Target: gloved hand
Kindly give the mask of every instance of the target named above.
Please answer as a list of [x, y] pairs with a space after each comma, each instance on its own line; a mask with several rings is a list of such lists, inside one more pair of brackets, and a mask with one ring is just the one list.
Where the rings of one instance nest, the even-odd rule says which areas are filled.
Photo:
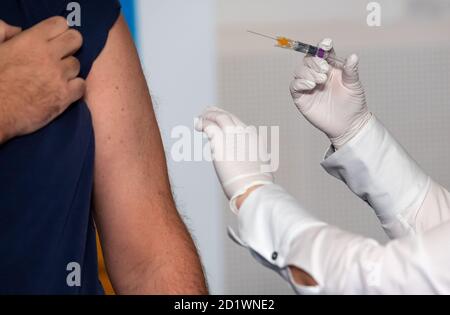
[[268, 164], [270, 163], [267, 156], [259, 156], [261, 152], [267, 152], [265, 141], [260, 141], [256, 128], [247, 126], [232, 114], [216, 107], [210, 107], [200, 116], [195, 128], [198, 132], [204, 132], [208, 137], [210, 144], [214, 166], [220, 182], [226, 195], [231, 202], [231, 207], [234, 212], [238, 212], [235, 203], [235, 199], [246, 192], [250, 188], [254, 186], [273, 183], [273, 177]]
[[[328, 63], [325, 59], [309, 56], [304, 57], [303, 64], [295, 71], [295, 79], [291, 84], [290, 89], [295, 104], [301, 113], [316, 127], [327, 135], [337, 150], [344, 145], [357, 134], [370, 119], [372, 115], [366, 104], [364, 89], [359, 79], [358, 68], [358, 57], [353, 53], [346, 60], [344, 65], [339, 66], [333, 62]], [[332, 39], [324, 39], [318, 46], [334, 55]]]

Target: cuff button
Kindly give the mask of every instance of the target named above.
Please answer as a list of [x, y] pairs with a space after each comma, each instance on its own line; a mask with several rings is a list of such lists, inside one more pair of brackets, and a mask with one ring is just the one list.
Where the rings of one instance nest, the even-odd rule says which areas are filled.
[[278, 257], [278, 253], [277, 252], [273, 252], [272, 256], [272, 260], [276, 260]]

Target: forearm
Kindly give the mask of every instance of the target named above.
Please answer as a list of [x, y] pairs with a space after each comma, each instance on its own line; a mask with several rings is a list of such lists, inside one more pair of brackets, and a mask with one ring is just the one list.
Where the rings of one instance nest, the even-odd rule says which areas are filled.
[[322, 164], [328, 173], [342, 181], [357, 195], [372, 207], [388, 235], [392, 238], [396, 238], [417, 232], [416, 215], [423, 203], [429, 190], [431, 179], [401, 145], [395, 139], [379, 120], [374, 116], [364, 128], [352, 139], [337, 151], [330, 150]]
[[107, 267], [111, 277], [114, 288], [118, 294], [185, 294], [189, 295], [208, 294], [206, 283], [198, 254], [192, 239], [177, 212], [172, 202], [168, 202], [166, 211], [167, 216], [155, 226], [159, 235], [155, 237], [131, 233], [134, 241], [129, 243], [122, 251], [122, 255], [127, 258], [117, 262], [112, 254], [107, 257]]
[[[106, 264], [114, 289], [121, 294], [203, 294], [207, 292], [200, 261], [193, 242], [175, 207], [168, 180], [166, 176], [150, 176], [150, 169], [155, 169], [154, 163], [158, 163], [161, 174], [166, 174], [164, 155], [162, 149], [154, 152], [153, 156], [143, 155], [142, 157], [146, 162], [130, 161], [127, 165], [145, 165], [145, 167], [119, 167], [116, 172], [110, 171], [105, 175], [102, 165], [97, 168], [96, 178], [111, 179], [96, 188], [95, 195], [97, 220], [104, 251]], [[110, 190], [117, 191], [114, 195], [114, 202], [108, 197]], [[117, 183], [123, 181], [123, 186]], [[123, 179], [127, 176], [129, 180]]]
[[171, 239], [172, 244], [170, 249], [164, 254], [150, 264], [150, 269], [142, 274], [139, 287], [136, 292], [147, 294], [192, 295], [207, 295], [208, 291], [200, 261], [194, 245], [189, 235], [186, 232], [178, 237]]
[[[264, 259], [264, 263], [271, 265], [291, 283], [298, 293], [335, 293], [378, 294], [401, 293], [444, 293], [450, 290], [449, 272], [447, 267], [450, 260], [448, 253], [440, 249], [443, 243], [450, 236], [450, 224], [446, 224], [431, 230], [424, 234], [395, 240], [383, 246], [373, 240], [347, 232], [312, 219], [292, 198], [279, 187], [274, 185], [261, 188], [251, 194], [241, 206], [239, 214], [239, 225], [241, 240], [250, 250], [255, 252]], [[303, 270], [296, 279], [295, 274], [286, 272], [287, 268]], [[314, 288], [308, 288], [297, 284], [310, 285], [311, 277], [318, 285]], [[305, 274], [310, 278], [304, 278]]]

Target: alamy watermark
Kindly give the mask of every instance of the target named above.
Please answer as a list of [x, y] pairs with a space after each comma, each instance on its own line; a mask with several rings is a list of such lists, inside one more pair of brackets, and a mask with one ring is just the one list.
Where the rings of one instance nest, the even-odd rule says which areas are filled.
[[366, 8], [369, 13], [367, 16], [366, 21], [368, 26], [371, 27], [377, 27], [381, 26], [381, 5], [377, 2], [372, 2], [368, 3]]
[[69, 27], [73, 27], [75, 26], [80, 27], [81, 25], [81, 5], [77, 2], [69, 2], [66, 7], [66, 11], [68, 11], [69, 12], [67, 16], [67, 22]]
[[66, 278], [66, 282], [67, 286], [72, 287], [80, 287], [81, 285], [81, 267], [79, 263], [75, 262], [70, 262], [66, 267], [66, 271], [68, 271], [68, 273]]
[[[278, 170], [279, 166], [279, 150], [280, 146], [278, 126], [257, 126], [233, 127], [222, 129], [218, 129], [213, 133], [213, 137], [210, 139], [203, 133], [193, 130], [190, 126], [180, 125], [172, 128], [171, 135], [171, 139], [175, 140], [171, 146], [170, 153], [171, 159], [176, 162], [199, 162], [203, 161], [230, 162], [255, 162], [260, 163], [261, 168], [261, 172], [274, 172]], [[196, 119], [193, 124], [197, 123]]]

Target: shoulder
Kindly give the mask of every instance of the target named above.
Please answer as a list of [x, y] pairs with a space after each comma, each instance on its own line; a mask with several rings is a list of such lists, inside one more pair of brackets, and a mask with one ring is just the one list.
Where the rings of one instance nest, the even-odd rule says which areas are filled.
[[74, 1], [64, 0], [64, 7], [65, 11], [64, 14], [67, 18], [70, 25], [76, 28], [83, 33], [90, 34], [95, 34], [104, 31], [108, 31], [117, 19], [120, 13], [121, 7], [119, 0], [82, 0]]
[[81, 73], [81, 77], [87, 77], [93, 63], [105, 46], [107, 41], [109, 32], [117, 20], [120, 15], [121, 7], [119, 0], [87, 0], [69, 1], [65, 0], [65, 15], [70, 26], [78, 30], [83, 36], [84, 42], [83, 47], [80, 51], [77, 56], [80, 60], [82, 66]]

